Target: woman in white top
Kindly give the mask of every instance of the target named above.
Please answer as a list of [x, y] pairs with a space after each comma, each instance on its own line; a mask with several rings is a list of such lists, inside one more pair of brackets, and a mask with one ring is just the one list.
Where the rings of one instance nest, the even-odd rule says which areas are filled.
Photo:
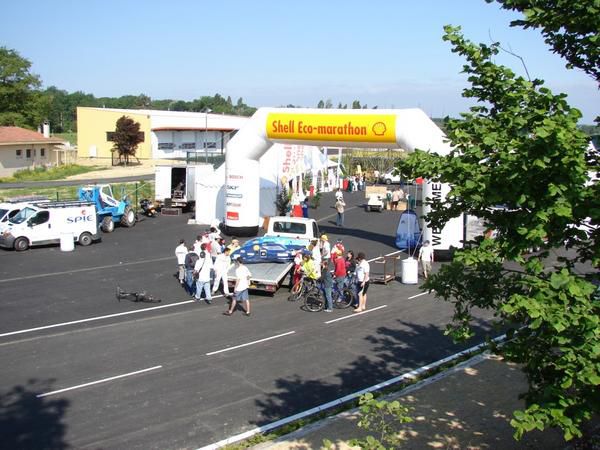
[[356, 269], [358, 297], [359, 303], [353, 312], [361, 312], [366, 310], [367, 293], [370, 282], [370, 267], [369, 263], [365, 260], [365, 253], [359, 252], [356, 259], [357, 263]]

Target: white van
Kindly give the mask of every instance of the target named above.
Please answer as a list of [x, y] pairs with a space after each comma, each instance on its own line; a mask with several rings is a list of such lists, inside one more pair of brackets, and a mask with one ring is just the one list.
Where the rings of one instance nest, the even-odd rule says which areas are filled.
[[0, 224], [0, 247], [13, 248], [17, 251], [25, 251], [31, 246], [60, 243], [62, 235], [69, 234], [73, 236], [74, 241], [86, 246], [99, 239], [95, 205], [89, 202], [75, 201], [65, 201], [63, 202], [54, 202], [32, 203], [26, 206], [17, 214], [5, 223]]
[[11, 218], [15, 216], [18, 212], [26, 206], [33, 202], [42, 202], [49, 201], [48, 197], [38, 196], [24, 196], [10, 199], [6, 199], [5, 201], [0, 203], [0, 224], [7, 222]]

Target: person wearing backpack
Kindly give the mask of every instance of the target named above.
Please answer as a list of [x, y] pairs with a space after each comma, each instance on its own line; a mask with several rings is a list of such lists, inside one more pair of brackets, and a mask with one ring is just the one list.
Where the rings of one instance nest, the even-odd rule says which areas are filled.
[[198, 254], [194, 251], [194, 247], [193, 245], [188, 248], [188, 252], [185, 257], [184, 261], [185, 273], [185, 287], [188, 294], [194, 297], [195, 291], [194, 269], [196, 262], [198, 259]]

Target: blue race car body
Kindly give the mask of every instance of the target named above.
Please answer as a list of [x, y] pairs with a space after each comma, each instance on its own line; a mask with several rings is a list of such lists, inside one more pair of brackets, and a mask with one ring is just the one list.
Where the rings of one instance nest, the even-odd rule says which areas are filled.
[[241, 247], [232, 253], [232, 259], [239, 255], [245, 263], [276, 262], [288, 262], [293, 260], [298, 249], [305, 248], [306, 244], [305, 240], [269, 236], [265, 236], [249, 240]]

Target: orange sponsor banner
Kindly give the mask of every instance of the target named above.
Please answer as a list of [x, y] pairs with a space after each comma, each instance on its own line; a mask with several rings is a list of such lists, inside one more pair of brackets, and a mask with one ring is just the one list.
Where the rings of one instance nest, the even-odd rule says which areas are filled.
[[347, 114], [334, 114], [270, 113], [267, 117], [266, 130], [268, 139], [307, 141], [358, 142], [387, 143], [396, 143], [396, 135], [395, 130], [396, 116], [392, 114], [363, 114], [359, 115]]

